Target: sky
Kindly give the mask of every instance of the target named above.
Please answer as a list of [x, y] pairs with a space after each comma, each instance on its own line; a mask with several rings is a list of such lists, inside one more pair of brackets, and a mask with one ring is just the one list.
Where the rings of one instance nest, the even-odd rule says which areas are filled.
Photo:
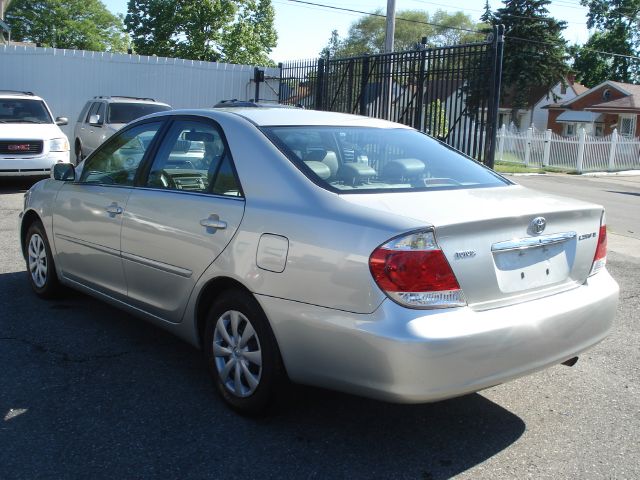
[[[296, 3], [286, 0], [271, 0], [275, 10], [275, 25], [278, 36], [278, 45], [271, 53], [271, 58], [276, 62], [317, 57], [320, 51], [327, 43], [331, 35], [332, 30], [336, 29], [341, 37], [345, 37], [351, 24], [363, 15]], [[586, 42], [589, 35], [586, 25], [587, 8], [580, 6], [579, 0], [553, 0], [548, 8], [552, 17], [567, 22], [567, 29], [563, 32], [565, 38], [570, 44]], [[447, 3], [448, 0], [396, 0], [396, 10], [419, 9], [434, 12], [439, 9], [451, 12], [462, 11], [477, 20], [482, 13], [485, 0], [458, 0]], [[383, 0], [308, 0], [315, 3], [369, 12], [379, 8], [386, 12], [387, 1]], [[102, 0], [111, 12], [126, 14], [128, 0]], [[490, 0], [489, 4], [494, 11], [502, 6], [501, 0]]]

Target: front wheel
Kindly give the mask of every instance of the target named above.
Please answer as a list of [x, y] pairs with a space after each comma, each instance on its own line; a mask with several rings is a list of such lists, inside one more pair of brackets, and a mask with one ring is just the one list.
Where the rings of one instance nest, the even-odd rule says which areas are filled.
[[29, 226], [26, 237], [25, 242], [26, 261], [30, 284], [35, 293], [42, 298], [50, 298], [56, 295], [59, 285], [51, 250], [43, 225], [40, 221], [36, 221]]
[[279, 350], [266, 316], [253, 296], [246, 292], [234, 290], [223, 293], [221, 297], [213, 303], [208, 314], [205, 335], [205, 353], [210, 373], [217, 389], [224, 400], [235, 410], [242, 414], [253, 415], [263, 412], [269, 404], [284, 375]]

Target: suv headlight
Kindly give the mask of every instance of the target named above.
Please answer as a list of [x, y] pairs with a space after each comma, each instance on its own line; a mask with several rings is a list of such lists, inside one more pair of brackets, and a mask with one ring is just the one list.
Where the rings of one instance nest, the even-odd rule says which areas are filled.
[[64, 152], [69, 151], [70, 147], [69, 148], [69, 143], [67, 138], [55, 138], [49, 140], [49, 151], [54, 152]]

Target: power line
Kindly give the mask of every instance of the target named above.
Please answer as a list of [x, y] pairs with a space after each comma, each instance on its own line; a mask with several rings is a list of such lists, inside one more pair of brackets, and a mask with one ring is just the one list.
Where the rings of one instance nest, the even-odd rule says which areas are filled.
[[[386, 15], [346, 8], [300, 0], [287, 0], [290, 2], [298, 4], [309, 5], [340, 11], [372, 16], [386, 18]], [[439, 28], [463, 31], [473, 33], [485, 33], [478, 30], [474, 30], [417, 20], [407, 19], [400, 17], [396, 17], [397, 20], [413, 23], [422, 24], [438, 27]], [[605, 55], [633, 60], [640, 60], [638, 56], [619, 54], [597, 50], [585, 47], [581, 47], [583, 50]], [[538, 41], [519, 37], [511, 36], [507, 34], [504, 39], [508, 39], [535, 44], [551, 46], [561, 46], [551, 42]]]
[[[522, 15], [506, 14], [501, 15], [512, 18], [527, 19], [542, 21], [556, 21], [554, 18], [540, 17], [524, 16]], [[428, 1], [422, 0], [412, 0], [415, 2], [420, 4], [431, 5], [442, 7], [451, 7], [451, 5], [436, 3]], [[478, 12], [484, 12], [484, 10], [468, 8], [460, 8], [459, 11]], [[586, 22], [580, 22], [570, 21], [564, 20], [565, 23], [569, 23], [579, 25], [586, 25]]]
[[[290, 2], [300, 4], [311, 5], [345, 12], [349, 12], [372, 16], [383, 18], [386, 18], [386, 15], [377, 13], [358, 10], [347, 8], [321, 4], [302, 0], [287, 0]], [[402, 21], [412, 23], [421, 24], [438, 27], [438, 28], [463, 31], [473, 33], [483, 33], [477, 30], [468, 29], [460, 27], [448, 26], [446, 25], [400, 17], [396, 17], [396, 21]]]

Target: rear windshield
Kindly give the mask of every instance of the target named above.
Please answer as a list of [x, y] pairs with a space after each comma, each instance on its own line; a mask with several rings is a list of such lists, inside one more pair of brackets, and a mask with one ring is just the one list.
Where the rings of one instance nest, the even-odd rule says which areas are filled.
[[54, 123], [47, 109], [41, 100], [15, 99], [0, 99], [0, 123]]
[[128, 123], [138, 118], [154, 113], [164, 111], [171, 110], [171, 107], [165, 105], [138, 103], [114, 103], [109, 105], [109, 109], [107, 123], [112, 124], [121, 124]]
[[362, 127], [275, 126], [262, 128], [266, 135], [313, 181], [327, 189], [341, 193], [353, 192], [400, 191], [491, 187], [508, 185], [507, 181], [483, 166], [446, 145], [426, 135], [411, 129], [389, 129]]

